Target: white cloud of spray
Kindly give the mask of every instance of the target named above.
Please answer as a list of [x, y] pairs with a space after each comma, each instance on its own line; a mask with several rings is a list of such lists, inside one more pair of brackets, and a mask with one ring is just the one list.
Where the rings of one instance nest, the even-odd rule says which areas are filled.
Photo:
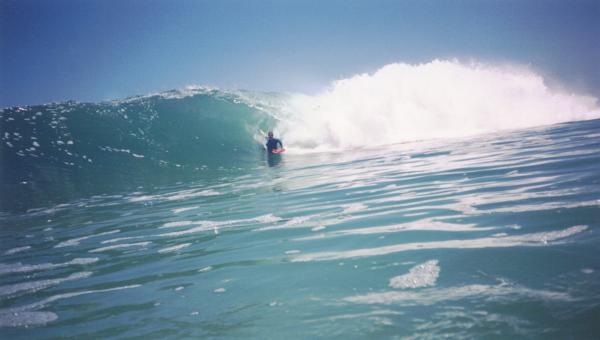
[[277, 127], [285, 139], [287, 146], [291, 148], [324, 150], [377, 145], [424, 139], [466, 136], [509, 129], [515, 129], [570, 121], [591, 119], [600, 117], [597, 98], [549, 88], [542, 77], [526, 67], [502, 66], [452, 61], [435, 60], [429, 63], [414, 65], [399, 63], [386, 65], [372, 74], [363, 74], [336, 81], [324, 93], [314, 96], [295, 96], [289, 101], [285, 110], [290, 113]]

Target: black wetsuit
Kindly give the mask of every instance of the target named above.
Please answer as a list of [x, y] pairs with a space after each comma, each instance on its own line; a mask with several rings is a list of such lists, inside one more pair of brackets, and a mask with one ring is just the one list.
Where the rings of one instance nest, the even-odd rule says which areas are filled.
[[281, 149], [283, 146], [280, 140], [275, 138], [269, 138], [267, 141], [266, 145], [268, 153], [272, 153], [273, 149], [275, 149], [279, 147], [277, 146], [278, 144]]

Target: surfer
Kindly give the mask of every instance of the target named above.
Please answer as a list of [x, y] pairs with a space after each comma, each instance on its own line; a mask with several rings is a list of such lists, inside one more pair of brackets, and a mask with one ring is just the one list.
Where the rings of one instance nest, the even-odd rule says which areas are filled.
[[283, 145], [281, 141], [280, 140], [273, 137], [273, 132], [269, 130], [268, 134], [268, 138], [266, 143], [266, 147], [269, 154], [276, 153], [278, 153], [277, 150], [283, 149]]

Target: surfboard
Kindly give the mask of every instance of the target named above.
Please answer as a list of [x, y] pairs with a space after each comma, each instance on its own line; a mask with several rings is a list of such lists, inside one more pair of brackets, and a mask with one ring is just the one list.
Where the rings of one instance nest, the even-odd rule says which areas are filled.
[[273, 149], [272, 152], [274, 154], [280, 154], [285, 152], [287, 150], [284, 148], [276, 148], [278, 149]]

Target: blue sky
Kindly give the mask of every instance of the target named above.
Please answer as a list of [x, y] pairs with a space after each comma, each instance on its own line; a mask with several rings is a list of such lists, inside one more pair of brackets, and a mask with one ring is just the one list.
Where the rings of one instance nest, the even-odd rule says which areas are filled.
[[0, 0], [0, 107], [68, 100], [97, 101], [178, 88], [192, 84], [236, 88], [313, 93], [323, 88], [332, 80], [364, 72], [371, 72], [388, 63], [397, 62], [419, 63], [441, 58], [473, 59], [486, 62], [514, 62], [531, 66], [550, 79], [578, 91], [600, 97], [600, 1], [581, 0], [559, 1], [485, 1], [481, 0], [443, 1], [293, 1], [225, 0], [221, 1], [41, 0]]

